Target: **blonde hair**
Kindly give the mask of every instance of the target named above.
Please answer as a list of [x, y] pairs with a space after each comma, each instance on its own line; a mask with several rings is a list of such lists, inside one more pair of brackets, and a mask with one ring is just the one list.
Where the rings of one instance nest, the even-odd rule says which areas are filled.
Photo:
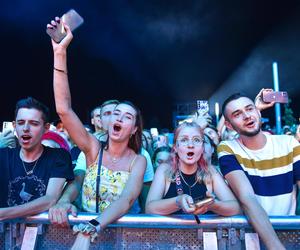
[[[175, 148], [177, 144], [177, 139], [180, 132], [183, 128], [195, 128], [200, 131], [199, 132], [202, 138], [203, 138], [204, 134], [200, 126], [195, 122], [183, 122], [175, 129], [174, 134], [174, 143], [171, 152], [171, 163], [170, 167], [166, 172], [166, 176], [171, 182], [175, 182], [176, 176], [176, 174], [179, 170], [179, 157], [175, 149]], [[198, 169], [197, 167], [197, 172], [196, 176], [197, 180], [199, 183], [203, 182], [207, 185], [211, 180], [211, 174], [209, 170], [208, 165], [204, 158], [204, 154], [203, 152], [200, 158], [197, 163]]]

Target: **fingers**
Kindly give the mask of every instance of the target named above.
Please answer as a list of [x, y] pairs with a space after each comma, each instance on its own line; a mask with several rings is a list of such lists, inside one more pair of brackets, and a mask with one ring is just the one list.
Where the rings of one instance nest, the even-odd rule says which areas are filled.
[[182, 210], [187, 213], [192, 213], [196, 210], [195, 209], [194, 203], [192, 197], [187, 195], [183, 195], [181, 203]]
[[51, 20], [50, 24], [47, 24], [47, 28], [53, 29], [57, 28], [58, 24], [60, 24], [60, 18], [59, 17], [55, 17], [55, 20]]
[[13, 131], [9, 130], [8, 130], [4, 130], [2, 134], [3, 137], [7, 137], [10, 133], [12, 138], [13, 136], [14, 138]]
[[71, 207], [71, 212], [72, 216], [77, 217], [77, 209], [73, 204]]
[[57, 225], [62, 227], [66, 227], [69, 226], [68, 218], [68, 214], [70, 207], [70, 205], [65, 205], [67, 204], [62, 205], [58, 204], [57, 205], [49, 209], [49, 214], [48, 212], [49, 219], [52, 224]]

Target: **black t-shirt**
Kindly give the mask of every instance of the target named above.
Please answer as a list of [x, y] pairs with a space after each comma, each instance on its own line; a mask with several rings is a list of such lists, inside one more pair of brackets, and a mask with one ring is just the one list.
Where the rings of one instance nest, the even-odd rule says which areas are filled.
[[[49, 179], [52, 178], [64, 178], [71, 181], [74, 177], [71, 164], [71, 158], [69, 153], [63, 149], [44, 147], [44, 150], [35, 167], [34, 166], [36, 161], [30, 163], [22, 162], [19, 155], [20, 151], [20, 148], [11, 149], [9, 148], [0, 149], [0, 182], [1, 180], [0, 187], [1, 188], [0, 195], [0, 203], [1, 207], [20, 205], [41, 197], [45, 195]], [[26, 174], [26, 170], [28, 172], [33, 169], [34, 167], [33, 174]]]
[[71, 152], [72, 165], [73, 170], [75, 168], [78, 157], [81, 151], [77, 146], [76, 146], [72, 148], [70, 154]]

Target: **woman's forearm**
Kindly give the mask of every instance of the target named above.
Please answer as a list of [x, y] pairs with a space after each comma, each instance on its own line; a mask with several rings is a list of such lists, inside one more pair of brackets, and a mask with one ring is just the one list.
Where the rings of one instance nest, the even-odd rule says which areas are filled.
[[59, 115], [63, 115], [67, 113], [68, 113], [69, 109], [71, 109], [71, 96], [69, 86], [67, 70], [67, 55], [66, 50], [59, 50], [54, 52], [54, 94], [55, 98], [56, 110]]
[[235, 200], [221, 201], [217, 200], [210, 206], [209, 210], [217, 214], [224, 216], [231, 216], [242, 213], [239, 205], [237, 201]]
[[146, 204], [146, 213], [150, 214], [154, 214], [167, 215], [171, 214], [179, 210], [179, 208], [177, 204], [176, 203], [177, 196], [175, 197], [166, 199], [162, 199], [148, 202]]

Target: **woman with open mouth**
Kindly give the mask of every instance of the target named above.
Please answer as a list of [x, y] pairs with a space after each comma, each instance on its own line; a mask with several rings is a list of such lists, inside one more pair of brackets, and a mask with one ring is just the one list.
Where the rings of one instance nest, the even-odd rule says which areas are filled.
[[[69, 133], [71, 138], [75, 143], [85, 154], [88, 168], [85, 174], [82, 190], [82, 205], [84, 210], [90, 212], [96, 212], [100, 215], [86, 224], [81, 224], [74, 226], [73, 230], [79, 233], [72, 249], [87, 249], [91, 240], [93, 241], [99, 232], [108, 225], [126, 213], [127, 213], [141, 191], [146, 164], [145, 158], [139, 154], [141, 147], [142, 121], [140, 111], [131, 102], [122, 102], [116, 106], [112, 114], [108, 132], [108, 139], [106, 145], [102, 145], [92, 134], [88, 133], [79, 119], [71, 107], [71, 97], [68, 80], [67, 67], [67, 48], [73, 37], [69, 27], [61, 23], [59, 18], [47, 25], [47, 29], [56, 29], [62, 24], [67, 32], [66, 36], [59, 44], [52, 40], [52, 44], [54, 53], [54, 90], [56, 110], [65, 127]], [[67, 219], [66, 212], [75, 208], [70, 204], [76, 199], [76, 195], [81, 187], [70, 184], [63, 195], [58, 204], [61, 204], [60, 210], [58, 209], [56, 213], [51, 213], [51, 221], [59, 222]]]
[[[199, 126], [194, 122], [184, 122], [175, 129], [174, 136], [174, 144], [172, 150], [172, 160], [171, 164], [161, 164], [157, 169], [147, 198], [146, 207], [146, 212], [149, 213], [165, 215], [180, 213], [188, 213], [196, 215], [205, 213], [209, 211], [225, 216], [231, 216], [240, 213], [240, 207], [236, 199], [230, 189], [226, 184], [223, 178], [215, 168], [207, 163], [204, 159], [203, 132]], [[199, 223], [198, 217], [195, 217], [198, 223]]]

